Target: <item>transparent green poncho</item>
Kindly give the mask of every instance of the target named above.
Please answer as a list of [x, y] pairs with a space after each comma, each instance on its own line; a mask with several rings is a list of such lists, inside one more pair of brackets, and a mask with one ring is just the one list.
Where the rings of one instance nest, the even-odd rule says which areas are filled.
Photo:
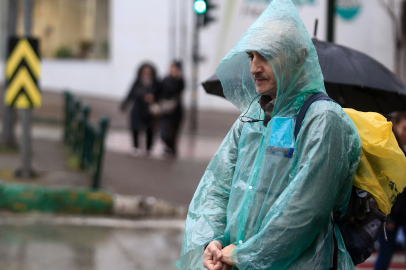
[[[269, 61], [277, 78], [278, 92], [271, 120], [265, 128], [263, 122], [245, 123], [237, 120], [208, 166], [189, 207], [181, 256], [178, 266], [183, 269], [203, 269], [203, 247], [212, 240], [219, 240], [224, 247], [231, 244], [237, 245], [231, 258], [240, 270], [329, 269], [331, 241], [333, 227], [330, 215], [332, 211], [346, 212], [351, 191], [352, 181], [358, 165], [361, 151], [361, 142], [355, 126], [339, 105], [329, 101], [317, 101], [309, 108], [297, 139], [293, 135], [295, 120], [302, 105], [313, 94], [325, 91], [322, 74], [314, 46], [291, 0], [272, 0], [269, 6], [222, 61], [217, 70], [226, 97], [244, 113], [250, 103], [257, 96], [246, 52], [257, 51]], [[337, 225], [334, 230], [338, 239], [338, 269], [355, 269], [351, 259], [345, 248]], [[264, 114], [258, 103], [254, 102], [247, 115], [253, 118], [263, 118]], [[292, 150], [294, 155], [287, 155]]]

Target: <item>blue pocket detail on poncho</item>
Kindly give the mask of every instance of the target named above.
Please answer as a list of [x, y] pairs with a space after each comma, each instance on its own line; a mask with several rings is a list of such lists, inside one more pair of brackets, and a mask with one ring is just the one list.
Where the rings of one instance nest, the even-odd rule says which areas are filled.
[[271, 133], [269, 145], [267, 148], [267, 153], [273, 155], [291, 158], [293, 154], [294, 150], [294, 135], [293, 131], [294, 125], [294, 119], [290, 118], [275, 117], [272, 121]]

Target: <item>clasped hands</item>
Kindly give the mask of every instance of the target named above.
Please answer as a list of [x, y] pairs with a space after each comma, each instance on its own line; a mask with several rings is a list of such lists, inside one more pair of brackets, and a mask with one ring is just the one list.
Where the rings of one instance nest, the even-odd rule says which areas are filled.
[[217, 241], [212, 241], [207, 247], [204, 253], [204, 258], [203, 263], [204, 267], [210, 270], [231, 270], [231, 266], [236, 266], [232, 260], [231, 255], [233, 251], [236, 246], [234, 245], [230, 245], [222, 249], [222, 244]]

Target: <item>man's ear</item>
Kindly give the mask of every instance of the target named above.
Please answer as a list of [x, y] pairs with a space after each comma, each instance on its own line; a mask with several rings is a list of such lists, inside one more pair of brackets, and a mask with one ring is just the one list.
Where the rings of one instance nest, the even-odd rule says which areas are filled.
[[303, 47], [301, 48], [299, 48], [298, 52], [297, 67], [301, 67], [304, 63], [306, 60], [308, 53], [308, 52], [307, 48]]

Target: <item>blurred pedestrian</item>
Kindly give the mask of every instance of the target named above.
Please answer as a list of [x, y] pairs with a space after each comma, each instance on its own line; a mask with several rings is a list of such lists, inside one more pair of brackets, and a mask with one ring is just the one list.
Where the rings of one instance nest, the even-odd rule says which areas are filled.
[[[402, 227], [405, 236], [406, 234], [406, 195], [405, 191], [396, 197], [396, 201], [392, 208], [391, 213], [387, 218], [386, 227], [386, 231], [387, 241], [385, 238], [385, 233], [383, 232], [380, 236], [378, 240], [379, 244], [379, 253], [378, 258], [375, 265], [375, 270], [384, 270], [388, 269], [395, 249], [396, 243], [396, 237], [399, 229]], [[398, 141], [400, 147], [406, 155], [406, 112], [401, 112], [394, 115], [392, 120], [394, 133]], [[405, 251], [406, 249], [406, 243], [403, 243]]]
[[152, 64], [148, 63], [142, 64], [138, 70], [136, 79], [133, 84], [126, 98], [121, 105], [121, 110], [125, 111], [129, 105], [132, 105], [130, 116], [130, 123], [133, 139], [133, 155], [138, 156], [140, 153], [138, 138], [141, 131], [145, 131], [146, 135], [146, 152], [149, 156], [153, 143], [153, 138], [156, 120], [150, 109], [151, 105], [158, 100], [160, 89], [160, 84], [157, 79], [156, 70]]
[[170, 65], [170, 71], [169, 76], [165, 77], [162, 83], [162, 99], [160, 103], [161, 105], [161, 139], [166, 143], [165, 155], [169, 157], [175, 157], [177, 154], [177, 141], [183, 116], [182, 95], [184, 87], [184, 80], [182, 74], [182, 69], [181, 62], [175, 61]]

